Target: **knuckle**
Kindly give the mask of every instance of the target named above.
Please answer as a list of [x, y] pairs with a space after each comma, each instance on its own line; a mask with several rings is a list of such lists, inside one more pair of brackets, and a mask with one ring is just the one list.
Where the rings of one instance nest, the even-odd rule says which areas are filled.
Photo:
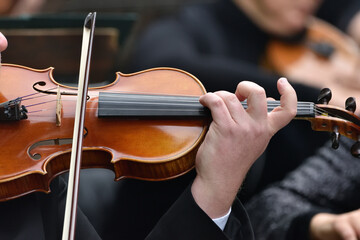
[[226, 97], [226, 101], [231, 102], [235, 102], [239, 101], [235, 94], [228, 94]]
[[233, 122], [228, 124], [224, 127], [224, 131], [225, 131], [227, 136], [231, 139], [245, 138], [251, 135], [251, 126], [250, 128], [249, 124], [243, 123], [239, 123]]
[[336, 219], [333, 223], [334, 230], [335, 228], [337, 231], [341, 231], [343, 227], [342, 226], [342, 221], [339, 221], [339, 219]]
[[241, 81], [237, 84], [237, 88], [241, 88], [244, 84], [245, 83], [247, 82], [245, 81]]
[[215, 93], [220, 96], [223, 96], [227, 94], [227, 92], [223, 90], [219, 90], [221, 91], [216, 91]]
[[252, 133], [255, 138], [260, 138], [264, 137], [264, 136], [266, 133], [266, 128], [264, 126], [260, 125], [255, 127], [254, 126]]
[[216, 108], [222, 107], [223, 105], [224, 104], [222, 99], [220, 98], [214, 98], [211, 104]]
[[266, 96], [266, 93], [264, 88], [260, 86], [257, 86], [259, 87], [254, 88], [253, 92], [255, 95], [262, 96]]
[[266, 133], [266, 128], [265, 126], [261, 124], [257, 124], [257, 122], [249, 122], [245, 124], [244, 123], [240, 123], [240, 130], [242, 135], [250, 139], [254, 139], [263, 138]]

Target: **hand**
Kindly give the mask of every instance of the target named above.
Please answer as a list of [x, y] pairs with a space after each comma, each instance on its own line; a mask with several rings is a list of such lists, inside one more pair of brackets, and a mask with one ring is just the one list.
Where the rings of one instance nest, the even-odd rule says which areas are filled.
[[46, 2], [46, 0], [3, 0], [1, 1], [0, 10], [0, 14], [4, 15], [13, 16], [17, 16], [26, 14], [28, 15], [38, 13]]
[[[281, 106], [276, 108], [270, 113], [267, 112], [267, 101], [264, 89], [254, 83], [246, 81], [239, 83], [235, 95], [224, 91], [209, 93], [200, 98], [200, 102], [211, 110], [213, 120], [203, 143], [200, 147], [196, 159], [196, 164], [197, 176], [194, 181], [191, 189], [195, 200], [200, 207], [212, 218], [223, 216], [228, 212], [247, 172], [256, 159], [263, 153], [270, 139], [276, 132], [287, 124], [296, 114], [297, 98], [294, 90], [284, 77], [278, 81], [278, 89], [281, 95]], [[240, 101], [247, 99], [248, 108], [245, 111]]]
[[[359, 69], [360, 63], [356, 64], [345, 64], [345, 62], [338, 61], [337, 63], [328, 61], [313, 61], [309, 58], [298, 61], [286, 70], [285, 75], [295, 83], [299, 83], [314, 87], [321, 89], [326, 87], [332, 91], [332, 98], [329, 104], [342, 108], [345, 108], [346, 98], [353, 97], [357, 100], [360, 99], [360, 67]], [[355, 114], [360, 115], [360, 110], [359, 106], [356, 110]], [[329, 66], [333, 63], [333, 67]]]
[[356, 210], [348, 213], [342, 214], [336, 215], [338, 214], [319, 213], [313, 217], [310, 223], [310, 233], [311, 239], [316, 240], [355, 240], [360, 239], [360, 210]]
[[360, 47], [360, 11], [353, 16], [348, 25], [347, 32], [357, 43]]
[[7, 40], [4, 35], [0, 32], [0, 52], [4, 51], [6, 49], [8, 44]]
[[331, 84], [336, 84], [342, 88], [351, 90], [353, 89], [360, 90], [360, 60], [359, 47], [352, 41], [348, 44], [349, 51], [336, 50], [328, 60], [320, 60], [319, 57], [311, 52], [304, 52], [302, 56], [295, 62], [290, 65], [283, 70], [285, 76], [289, 78], [293, 82], [304, 84], [313, 87], [322, 88], [327, 87]]
[[[337, 106], [343, 109], [345, 108], [345, 103], [347, 98], [352, 97], [354, 97], [357, 102], [359, 101], [360, 97], [360, 90], [355, 88], [349, 88], [345, 87], [341, 84], [335, 82], [331, 83], [330, 83], [326, 86], [331, 90], [332, 94], [332, 97], [330, 101], [329, 105]], [[357, 104], [357, 107], [355, 111], [355, 114], [359, 116], [360, 114], [360, 108]]]

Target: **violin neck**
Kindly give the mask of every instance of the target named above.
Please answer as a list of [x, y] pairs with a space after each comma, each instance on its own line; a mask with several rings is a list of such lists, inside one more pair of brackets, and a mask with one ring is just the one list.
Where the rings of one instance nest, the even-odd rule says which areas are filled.
[[[200, 104], [198, 97], [192, 96], [178, 96], [160, 95], [138, 94], [110, 93], [106, 92], [99, 92], [98, 113], [98, 117], [176, 117], [212, 117], [209, 109]], [[298, 102], [297, 107], [297, 113], [296, 117], [298, 118], [315, 117], [315, 104], [310, 102]], [[276, 107], [280, 106], [280, 101], [268, 101], [268, 112], [272, 111]], [[247, 107], [247, 102], [245, 101], [241, 103], [246, 110]]]

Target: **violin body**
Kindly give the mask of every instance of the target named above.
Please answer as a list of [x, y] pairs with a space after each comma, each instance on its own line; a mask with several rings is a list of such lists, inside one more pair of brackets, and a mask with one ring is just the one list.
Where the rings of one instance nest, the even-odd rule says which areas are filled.
[[[154, 94], [199, 96], [205, 93], [203, 85], [193, 76], [183, 71], [170, 68], [157, 68], [130, 74], [116, 73], [116, 78], [114, 82], [102, 87], [89, 88], [86, 109], [82, 159], [82, 168], [106, 168], [114, 171], [116, 180], [127, 177], [148, 180], [162, 180], [174, 178], [185, 173], [193, 168], [196, 151], [204, 137], [208, 126], [208, 120], [201, 118], [150, 118], [98, 117], [99, 92], [126, 92], [144, 94]], [[27, 119], [10, 121], [0, 121], [0, 144], [1, 148], [0, 167], [0, 201], [12, 199], [35, 191], [50, 192], [49, 185], [53, 178], [69, 169], [74, 122], [76, 95], [65, 95], [76, 93], [76, 88], [62, 85], [56, 82], [52, 76], [53, 68], [38, 70], [11, 64], [3, 64], [0, 69], [0, 104], [22, 96], [21, 104], [26, 106], [27, 112]], [[61, 93], [61, 105], [57, 94], [38, 93], [33, 86], [37, 82], [46, 82], [45, 87], [37, 83], [36, 89], [56, 91]], [[57, 108], [62, 111], [57, 114]]]
[[304, 36], [300, 41], [290, 42], [278, 40], [274, 40], [269, 43], [266, 50], [265, 63], [266, 67], [280, 74], [290, 78], [294, 82], [298, 82], [311, 86], [320, 88], [333, 86], [334, 83], [339, 84], [334, 87], [341, 87], [360, 88], [357, 80], [355, 76], [359, 68], [359, 48], [355, 41], [345, 34], [331, 25], [319, 19], [314, 18], [309, 22]]

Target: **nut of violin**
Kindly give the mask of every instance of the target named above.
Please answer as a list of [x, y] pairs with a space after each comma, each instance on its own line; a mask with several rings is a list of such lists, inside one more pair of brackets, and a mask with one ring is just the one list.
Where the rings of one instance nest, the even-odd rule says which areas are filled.
[[360, 143], [358, 140], [351, 148], [351, 154], [355, 157], [359, 158], [360, 156]]
[[323, 88], [320, 92], [320, 93], [318, 97], [317, 102], [321, 104], [328, 104], [330, 101], [332, 97], [332, 93], [330, 89], [328, 88]]
[[346, 110], [350, 111], [354, 113], [356, 109], [356, 103], [355, 98], [351, 97], [350, 97], [346, 100], [345, 105]]

